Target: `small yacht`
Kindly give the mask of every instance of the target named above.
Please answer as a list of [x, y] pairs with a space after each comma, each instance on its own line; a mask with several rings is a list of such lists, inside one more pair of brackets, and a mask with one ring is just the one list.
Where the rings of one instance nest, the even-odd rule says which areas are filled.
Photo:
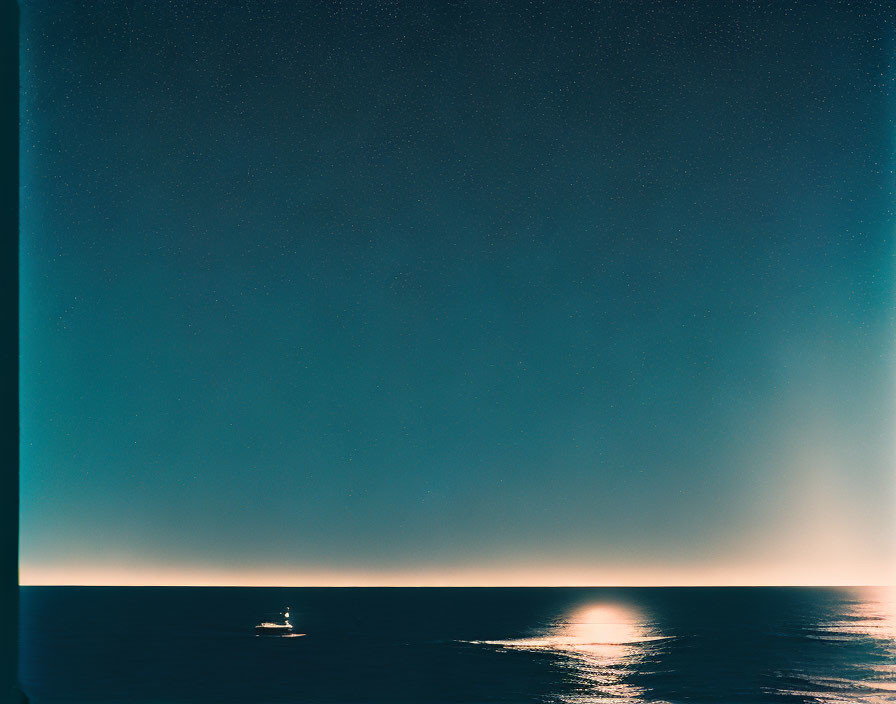
[[289, 621], [289, 606], [283, 614], [284, 618], [284, 623], [267, 622], [263, 622], [255, 626], [256, 635], [287, 635], [292, 633], [293, 626]]

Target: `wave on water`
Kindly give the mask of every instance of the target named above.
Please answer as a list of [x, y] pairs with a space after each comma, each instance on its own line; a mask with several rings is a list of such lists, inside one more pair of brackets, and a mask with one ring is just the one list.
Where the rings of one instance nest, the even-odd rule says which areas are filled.
[[856, 652], [845, 666], [842, 675], [836, 675], [822, 670], [818, 665], [784, 673], [776, 673], [781, 682], [789, 685], [772, 688], [777, 695], [808, 698], [818, 704], [844, 704], [858, 702], [865, 704], [893, 704], [896, 700], [896, 600], [892, 591], [886, 590], [880, 592], [855, 594], [845, 599], [830, 616], [806, 625], [798, 635], [806, 640], [820, 642], [841, 650], [850, 649]]

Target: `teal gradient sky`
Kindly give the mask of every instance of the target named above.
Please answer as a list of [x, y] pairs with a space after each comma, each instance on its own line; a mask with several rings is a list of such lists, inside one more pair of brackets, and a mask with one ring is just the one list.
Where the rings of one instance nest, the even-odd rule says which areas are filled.
[[29, 583], [878, 583], [891, 581], [894, 541], [893, 121], [893, 21], [886, 3], [531, 3], [90, 3], [22, 2], [21, 317], [21, 576]]

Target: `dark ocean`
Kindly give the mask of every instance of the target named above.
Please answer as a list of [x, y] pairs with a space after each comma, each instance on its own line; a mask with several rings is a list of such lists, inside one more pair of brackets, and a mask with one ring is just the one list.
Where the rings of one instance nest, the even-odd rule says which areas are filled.
[[[21, 684], [32, 702], [162, 703], [189, 702], [467, 703], [486, 702], [710, 702], [714, 704], [774, 702], [896, 702], [896, 615], [889, 591], [870, 589], [760, 588], [151, 588], [25, 587], [21, 589]], [[262, 620], [276, 620], [288, 605], [297, 637], [257, 636], [253, 627]]]

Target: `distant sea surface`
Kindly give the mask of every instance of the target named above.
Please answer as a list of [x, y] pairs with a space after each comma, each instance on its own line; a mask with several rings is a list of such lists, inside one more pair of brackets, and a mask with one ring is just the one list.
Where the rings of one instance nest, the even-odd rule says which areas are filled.
[[[212, 588], [21, 587], [21, 683], [31, 702], [151, 703], [210, 702], [359, 704], [363, 703], [596, 702], [814, 703], [896, 702], [896, 613], [891, 592], [875, 589], [760, 588]], [[255, 624], [276, 619], [288, 605], [297, 637], [256, 636]]]

